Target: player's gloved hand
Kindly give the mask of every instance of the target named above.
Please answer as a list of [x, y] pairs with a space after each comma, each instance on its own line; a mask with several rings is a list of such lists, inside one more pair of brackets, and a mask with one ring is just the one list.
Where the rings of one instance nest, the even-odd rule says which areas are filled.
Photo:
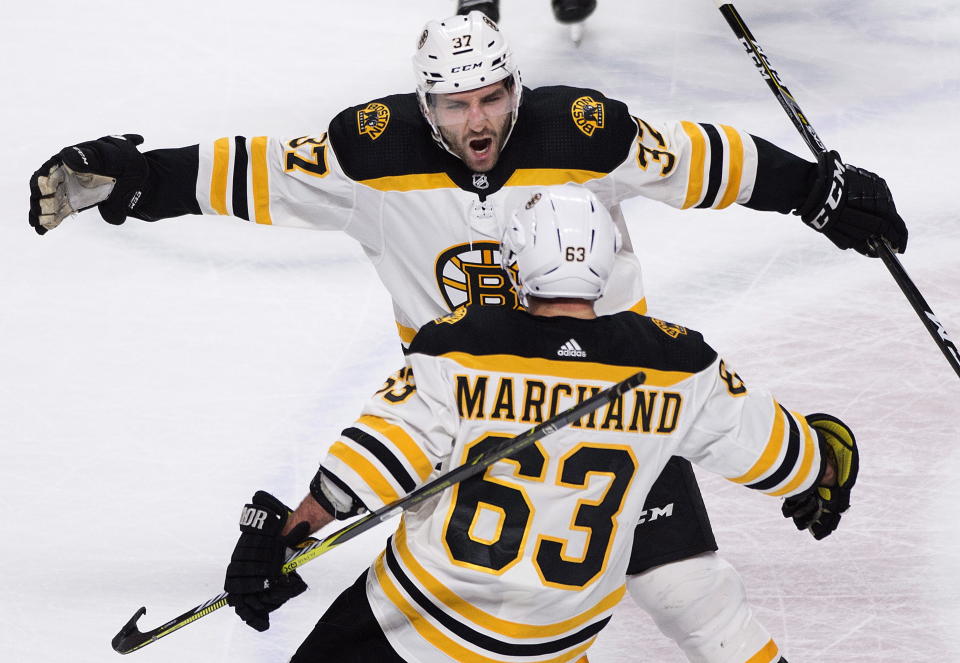
[[245, 505], [240, 518], [241, 534], [227, 568], [224, 589], [228, 594], [227, 600], [242, 620], [259, 632], [269, 629], [269, 614], [288, 600], [304, 592], [308, 586], [295, 571], [284, 575], [281, 571], [290, 548], [301, 542], [309, 533], [309, 523], [301, 522], [286, 535], [280, 534], [291, 512], [286, 506], [269, 493], [257, 491], [250, 504]]
[[837, 246], [842, 249], [852, 248], [862, 254], [875, 257], [877, 252], [870, 246], [870, 239], [881, 237], [888, 241], [896, 252], [903, 253], [907, 244], [908, 232], [904, 222], [897, 212], [892, 196], [884, 179], [873, 173], [850, 165], [844, 165], [835, 150], [819, 156], [817, 179], [806, 201], [794, 214], [799, 215], [804, 223], [823, 233]]
[[140, 199], [148, 174], [148, 165], [145, 158], [135, 147], [143, 142], [142, 135], [126, 134], [122, 136], [108, 136], [66, 147], [43, 164], [31, 177], [29, 223], [40, 235], [56, 227], [69, 215], [97, 205], [104, 220], [115, 225], [121, 224]]
[[819, 434], [821, 452], [835, 471], [836, 485], [829, 486], [819, 485], [803, 494], [787, 498], [782, 507], [783, 517], [792, 518], [799, 530], [808, 529], [815, 539], [819, 540], [831, 534], [838, 526], [842, 513], [849, 508], [851, 491], [856, 482], [859, 466], [859, 454], [853, 431], [840, 420], [830, 415], [817, 413], [806, 416], [806, 420]]

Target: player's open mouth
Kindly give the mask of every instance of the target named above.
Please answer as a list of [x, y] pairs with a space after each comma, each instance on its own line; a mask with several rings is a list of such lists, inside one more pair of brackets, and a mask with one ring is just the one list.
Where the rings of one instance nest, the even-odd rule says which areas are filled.
[[475, 139], [469, 141], [468, 144], [471, 151], [478, 156], [485, 156], [490, 151], [493, 142], [492, 138], [487, 137], [483, 138]]

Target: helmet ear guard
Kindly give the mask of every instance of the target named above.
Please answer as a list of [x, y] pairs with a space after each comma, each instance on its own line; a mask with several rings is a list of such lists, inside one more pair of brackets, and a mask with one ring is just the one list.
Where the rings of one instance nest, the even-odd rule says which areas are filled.
[[507, 88], [513, 98], [510, 125], [502, 141], [505, 145], [516, 121], [522, 93], [522, 83], [508, 43], [495, 23], [480, 11], [472, 11], [466, 16], [458, 15], [441, 21], [433, 20], [428, 22], [421, 33], [413, 59], [413, 66], [417, 84], [417, 94], [421, 112], [430, 126], [434, 140], [448, 151], [455, 155], [441, 134], [429, 95], [450, 94], [475, 90], [508, 79]]
[[609, 213], [592, 192], [579, 185], [568, 184], [535, 191], [528, 201], [513, 212], [501, 238], [501, 262], [525, 307], [530, 296], [548, 299], [554, 298], [597, 299], [602, 295], [613, 269], [615, 255], [623, 245], [620, 233]]

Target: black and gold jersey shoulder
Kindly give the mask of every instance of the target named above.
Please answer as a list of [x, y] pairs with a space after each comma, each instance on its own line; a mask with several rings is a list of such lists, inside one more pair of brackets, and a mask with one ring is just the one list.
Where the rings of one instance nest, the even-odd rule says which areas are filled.
[[435, 142], [414, 93], [390, 95], [341, 111], [329, 125], [329, 138], [344, 173], [357, 182], [370, 182], [381, 178], [443, 173], [460, 188], [480, 194], [492, 194], [509, 181], [516, 184], [538, 183], [544, 170], [582, 171], [609, 173], [626, 159], [637, 135], [637, 126], [623, 103], [608, 98], [596, 90], [565, 86], [550, 86], [524, 90], [517, 122], [496, 166], [487, 173], [482, 189], [475, 186], [472, 173], [461, 160], [448, 152]]
[[562, 317], [541, 317], [505, 307], [467, 306], [422, 327], [410, 345], [408, 352], [436, 356], [463, 354], [474, 356], [502, 355], [563, 361], [696, 373], [708, 367], [717, 357], [717, 353], [705, 341], [700, 333], [675, 324], [627, 311], [590, 320]]
[[343, 172], [354, 181], [363, 182], [382, 178], [441, 172], [461, 172], [466, 176], [466, 170], [461, 161], [443, 149], [433, 140], [430, 128], [420, 111], [416, 93], [387, 95], [366, 103], [348, 108], [336, 115], [329, 126], [329, 139]]
[[610, 98], [593, 89], [558, 85], [525, 90], [516, 125], [510, 139], [494, 172], [509, 177], [520, 171], [535, 169], [558, 169], [610, 173], [627, 158], [637, 136], [638, 128], [624, 103]]

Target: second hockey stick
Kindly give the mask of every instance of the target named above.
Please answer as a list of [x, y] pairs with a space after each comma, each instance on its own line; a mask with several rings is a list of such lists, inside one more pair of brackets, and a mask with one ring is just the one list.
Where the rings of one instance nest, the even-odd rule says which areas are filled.
[[[310, 538], [303, 542], [283, 566], [283, 573], [288, 573], [405, 510], [417, 505], [452, 486], [478, 474], [495, 463], [568, 425], [644, 383], [646, 374], [638, 372], [519, 435], [464, 464], [414, 490], [404, 497], [374, 511], [320, 540]], [[226, 593], [222, 593], [156, 628], [141, 633], [136, 622], [147, 610], [142, 606], [112, 640], [112, 648], [122, 655], [138, 650], [227, 605]]]
[[[721, 0], [715, 0], [719, 10], [752, 59], [754, 64], [772, 92], [814, 155], [818, 156], [828, 151], [804, 114], [790, 91], [783, 83], [778, 73], [772, 67], [768, 59], [732, 3]], [[955, 372], [960, 378], [960, 352], [909, 276], [892, 250], [883, 240], [877, 238], [871, 241], [871, 245], [883, 262]]]

